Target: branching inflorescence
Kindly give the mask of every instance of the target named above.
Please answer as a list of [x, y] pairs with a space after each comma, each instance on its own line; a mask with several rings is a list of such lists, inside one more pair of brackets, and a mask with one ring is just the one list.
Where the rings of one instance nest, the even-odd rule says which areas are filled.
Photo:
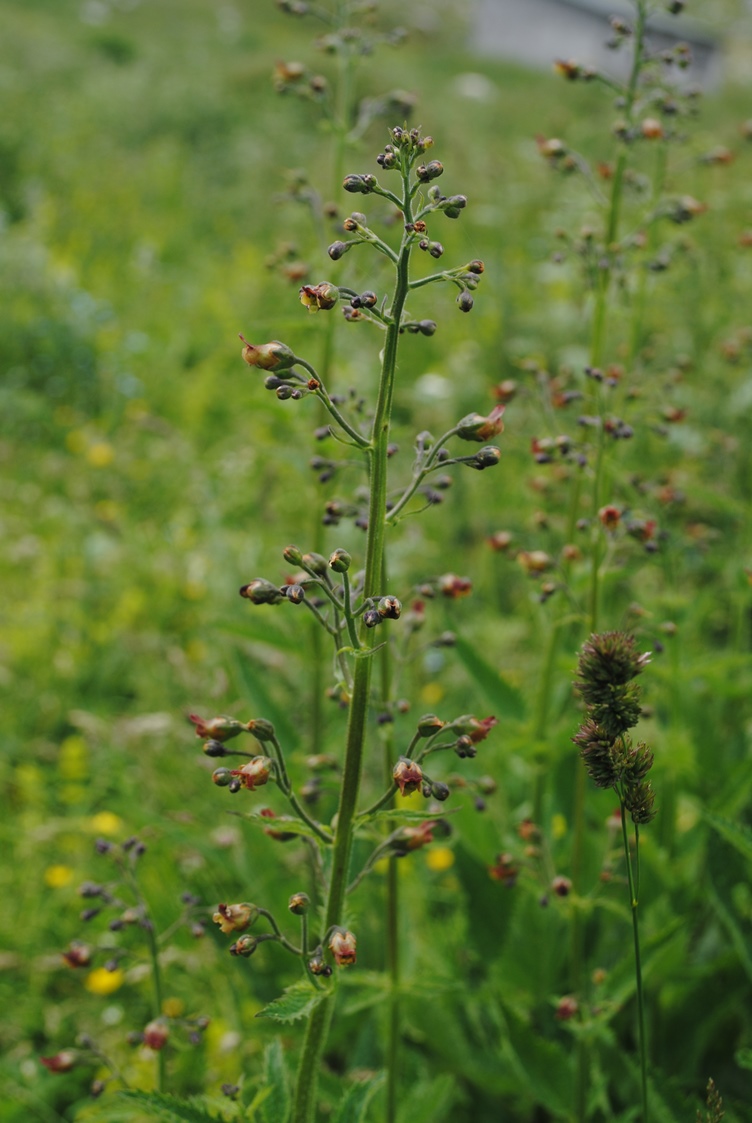
[[[354, 212], [342, 223], [346, 240], [336, 240], [327, 251], [333, 262], [360, 246], [369, 246], [392, 265], [395, 279], [391, 293], [359, 292], [325, 281], [300, 287], [300, 301], [309, 312], [330, 314], [340, 305], [347, 321], [367, 321], [380, 332], [381, 366], [373, 406], [348, 411], [348, 399], [330, 393], [315, 366], [282, 342], [244, 343], [243, 360], [266, 375], [265, 386], [284, 402], [315, 397], [329, 416], [329, 434], [367, 462], [368, 495], [326, 511], [323, 521], [330, 526], [349, 516], [365, 531], [364, 562], [357, 570], [349, 552], [339, 546], [328, 557], [290, 545], [283, 552], [284, 560], [296, 570], [282, 584], [256, 577], [239, 590], [252, 605], [273, 606], [286, 603], [304, 607], [331, 641], [337, 698], [349, 709], [338, 811], [332, 822], [317, 821], [290, 780], [284, 748], [270, 722], [191, 718], [209, 757], [239, 756], [246, 759], [236, 767], [219, 766], [212, 775], [215, 783], [233, 793], [276, 784], [293, 813], [282, 817], [266, 809], [250, 814], [274, 837], [302, 836], [313, 851], [325, 899], [322, 919], [315, 929], [309, 922], [307, 894], [296, 892], [289, 907], [301, 920], [299, 943], [286, 939], [271, 912], [249, 902], [220, 905], [214, 919], [225, 933], [238, 936], [230, 951], [246, 958], [263, 942], [274, 942], [303, 961], [310, 1015], [300, 1061], [292, 1114], [293, 1123], [307, 1123], [315, 1117], [317, 1072], [333, 1010], [332, 966], [349, 966], [356, 962], [356, 935], [345, 927], [345, 901], [383, 856], [403, 857], [431, 842], [442, 821], [441, 806], [451, 793], [448, 784], [428, 769], [428, 757], [452, 749], [459, 759], [471, 758], [497, 721], [465, 714], [448, 721], [431, 714], [421, 719], [391, 766], [391, 779], [382, 795], [365, 807], [359, 807], [374, 654], [389, 647], [373, 638], [400, 621], [403, 606], [384, 578], [386, 535], [402, 518], [436, 502], [435, 494], [451, 481], [445, 469], [458, 464], [482, 471], [499, 463], [500, 449], [489, 442], [503, 431], [503, 404], [486, 414], [470, 413], [437, 438], [425, 431], [417, 435], [412, 475], [395, 488], [390, 487], [388, 465], [392, 452], [390, 434], [399, 342], [403, 333], [433, 335], [436, 322], [412, 318], [406, 306], [411, 292], [433, 284], [448, 284], [455, 290], [458, 309], [468, 313], [484, 268], [479, 259], [414, 278], [409, 274], [413, 250], [437, 261], [445, 250], [427, 229], [434, 218], [457, 219], [468, 203], [465, 195], [443, 195], [436, 182], [445, 170], [438, 160], [425, 158], [434, 141], [416, 129], [396, 127], [376, 163], [397, 181], [393, 191], [370, 173], [346, 175], [344, 191], [387, 201], [401, 216], [401, 239], [396, 247], [375, 232], [362, 212]], [[470, 589], [467, 580], [448, 574], [424, 583], [423, 595], [461, 596]], [[391, 807], [396, 793], [420, 793], [430, 802], [425, 814], [405, 813]], [[350, 871], [355, 833], [374, 838], [374, 847], [358, 871]], [[227, 746], [243, 733], [254, 737], [261, 751], [249, 752]], [[264, 917], [272, 930], [255, 936], [245, 931]], [[450, 447], [456, 441], [482, 446], [466, 455]], [[380, 813], [388, 817], [388, 833], [373, 828]]]

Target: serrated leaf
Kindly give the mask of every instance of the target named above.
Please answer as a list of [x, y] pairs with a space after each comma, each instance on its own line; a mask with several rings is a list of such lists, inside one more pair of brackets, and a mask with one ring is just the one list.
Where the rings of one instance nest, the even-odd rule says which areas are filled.
[[[300, 819], [291, 816], [277, 817], [273, 819], [263, 816], [258, 812], [244, 812], [230, 809], [227, 813], [276, 831], [285, 832], [301, 836], [314, 838], [318, 837], [311, 827]], [[326, 833], [329, 829], [322, 824], [322, 828]]]
[[708, 811], [703, 811], [703, 818], [721, 837], [738, 851], [746, 859], [752, 863], [752, 830], [744, 824], [734, 822]]
[[268, 1092], [268, 1098], [264, 1101], [260, 1114], [265, 1123], [287, 1123], [291, 1104], [289, 1078], [281, 1045], [277, 1038], [267, 1046], [264, 1055], [264, 1069], [265, 1087]]
[[280, 1023], [289, 1023], [310, 1015], [315, 1008], [330, 995], [331, 991], [324, 989], [317, 989], [309, 982], [304, 979], [286, 988], [282, 996], [274, 1000], [255, 1016], [264, 1017]]
[[208, 1112], [196, 1098], [184, 1099], [165, 1093], [133, 1090], [120, 1091], [119, 1096], [138, 1104], [140, 1109], [153, 1117], [175, 1123], [222, 1123], [221, 1117]]
[[379, 1073], [369, 1080], [351, 1085], [340, 1102], [332, 1119], [332, 1123], [363, 1123], [366, 1110], [371, 1099], [384, 1080], [383, 1074]]
[[527, 705], [522, 693], [503, 678], [500, 672], [484, 659], [478, 652], [476, 647], [457, 634], [455, 641], [454, 648], [460, 660], [491, 706], [496, 709], [499, 718], [523, 721], [527, 714]]

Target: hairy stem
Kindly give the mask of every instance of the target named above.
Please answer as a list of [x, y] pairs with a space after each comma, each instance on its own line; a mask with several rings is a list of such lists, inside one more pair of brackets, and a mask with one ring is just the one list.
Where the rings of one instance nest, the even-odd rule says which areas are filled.
[[[401, 318], [408, 291], [410, 244], [404, 236], [396, 269], [396, 280], [391, 309], [391, 321], [387, 329], [369, 455], [370, 492], [363, 599], [378, 594], [382, 582], [385, 539], [385, 522], [388, 476], [388, 450], [391, 412]], [[348, 882], [356, 813], [362, 770], [373, 658], [363, 651], [355, 661], [336, 833], [332, 850], [331, 877], [325, 915], [325, 930], [341, 924]], [[331, 996], [317, 1007], [309, 1021], [302, 1049], [294, 1096], [291, 1123], [312, 1123], [315, 1118], [318, 1072], [331, 1021], [334, 1000]], [[403, 173], [405, 223], [411, 221], [407, 170]], [[370, 629], [366, 642], [374, 644]]]
[[[628, 879], [634, 943], [636, 990], [638, 1010], [638, 1026], [641, 1080], [642, 1123], [648, 1123], [647, 1055], [645, 1029], [644, 1004], [638, 919], [639, 890], [635, 878], [627, 833], [626, 810], [622, 799], [621, 804], [621, 817], [622, 833]], [[639, 879], [639, 828], [635, 823], [635, 864], [638, 872], [637, 879]]]

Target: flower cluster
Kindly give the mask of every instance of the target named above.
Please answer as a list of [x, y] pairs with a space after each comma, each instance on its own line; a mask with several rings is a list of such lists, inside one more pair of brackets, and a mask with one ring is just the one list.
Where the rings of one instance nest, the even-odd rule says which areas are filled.
[[641, 711], [638, 686], [634, 681], [649, 661], [649, 653], [638, 653], [634, 637], [617, 631], [594, 635], [583, 645], [578, 664], [578, 689], [587, 706], [588, 716], [572, 739], [577, 746], [588, 774], [597, 787], [616, 790], [635, 824], [649, 823], [655, 816], [653, 787], [646, 777], [653, 764], [653, 753], [642, 741], [634, 745], [626, 732], [638, 722]]

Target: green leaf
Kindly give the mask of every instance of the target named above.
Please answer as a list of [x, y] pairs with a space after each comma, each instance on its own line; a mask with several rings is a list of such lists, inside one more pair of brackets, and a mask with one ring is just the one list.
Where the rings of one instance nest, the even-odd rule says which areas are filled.
[[280, 1041], [276, 1039], [267, 1046], [264, 1055], [264, 1068], [265, 1086], [269, 1093], [268, 1098], [264, 1101], [260, 1114], [265, 1123], [286, 1123], [290, 1112], [291, 1100], [288, 1074]]
[[574, 1084], [570, 1054], [559, 1044], [545, 1039], [537, 1033], [516, 1014], [506, 1009], [507, 1034], [502, 1044], [502, 1052], [536, 1104], [540, 1104], [557, 1116], [569, 1117], [573, 1100]]
[[477, 648], [458, 634], [455, 639], [454, 649], [468, 672], [482, 692], [489, 704], [498, 711], [496, 717], [521, 721], [527, 716], [527, 705], [522, 693], [503, 678], [500, 672], [489, 663], [478, 653]]
[[743, 1048], [736, 1051], [734, 1058], [735, 1063], [740, 1067], [747, 1070], [752, 1071], [752, 1048]]
[[455, 1105], [457, 1098], [457, 1084], [450, 1074], [443, 1074], [429, 1081], [425, 1080], [413, 1085], [407, 1092], [400, 1095], [400, 1105], [398, 1113], [398, 1123], [442, 1123]]
[[156, 1118], [165, 1120], [169, 1123], [221, 1123], [221, 1117], [208, 1112], [200, 1101], [194, 1097], [183, 1099], [166, 1093], [129, 1090], [120, 1092], [119, 1096], [138, 1104], [141, 1111]]
[[397, 825], [402, 822], [431, 821], [445, 818], [450, 815], [456, 814], [462, 808], [441, 809], [434, 812], [413, 810], [383, 809], [365, 816], [359, 820], [359, 825], [370, 823], [381, 820], [387, 820]]
[[256, 711], [256, 715], [267, 717], [274, 724], [280, 743], [288, 749], [296, 746], [299, 740], [299, 735], [289, 720], [288, 711], [279, 706], [266, 687], [265, 681], [268, 673], [259, 661], [255, 667], [253, 657], [235, 647], [231, 652], [230, 669], [238, 691]]
[[[245, 812], [229, 809], [227, 813], [270, 829], [302, 836], [314, 838], [318, 837], [311, 827], [300, 819], [292, 816], [278, 817], [273, 819], [263, 816], [258, 812]], [[328, 833], [328, 828], [323, 824], [321, 829]]]
[[293, 1022], [302, 1017], [307, 1017], [324, 1000], [330, 996], [331, 990], [315, 988], [309, 981], [302, 980], [285, 989], [283, 995], [273, 1001], [255, 1016], [265, 1017], [280, 1023], [286, 1023]]
[[384, 1080], [384, 1076], [380, 1073], [368, 1080], [351, 1085], [340, 1102], [332, 1119], [332, 1123], [363, 1123], [366, 1110], [371, 1099]]
[[746, 859], [752, 863], [752, 830], [744, 824], [734, 822], [706, 810], [703, 813], [703, 818], [721, 837], [738, 851]]

